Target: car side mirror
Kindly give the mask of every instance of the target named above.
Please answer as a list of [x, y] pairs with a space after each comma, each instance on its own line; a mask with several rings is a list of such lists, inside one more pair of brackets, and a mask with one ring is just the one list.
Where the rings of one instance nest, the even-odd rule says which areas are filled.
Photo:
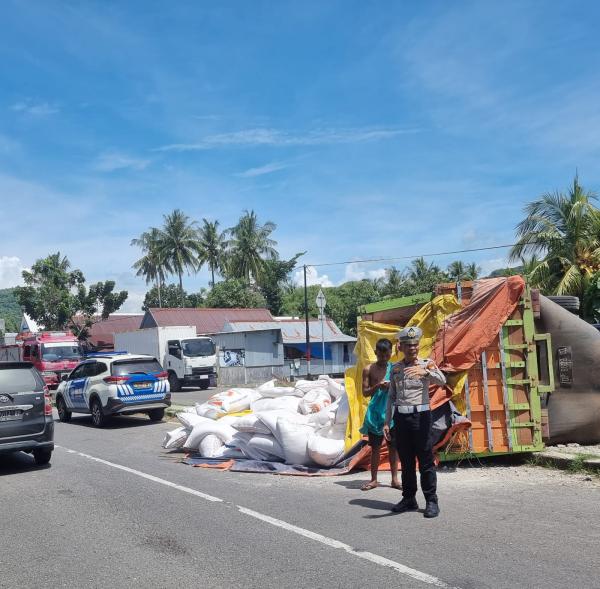
[[69, 374], [62, 374], [61, 379], [62, 382], [67, 381], [69, 377]]

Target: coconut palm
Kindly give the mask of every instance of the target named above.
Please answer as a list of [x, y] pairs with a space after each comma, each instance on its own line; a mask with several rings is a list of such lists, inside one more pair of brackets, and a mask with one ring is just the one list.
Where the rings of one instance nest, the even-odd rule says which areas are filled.
[[228, 273], [231, 277], [245, 279], [248, 283], [253, 279], [258, 281], [263, 271], [264, 259], [277, 259], [278, 255], [275, 248], [277, 244], [270, 236], [277, 226], [270, 221], [260, 224], [254, 211], [245, 211], [236, 226], [227, 230], [230, 237], [226, 244], [229, 256], [227, 267]]
[[456, 281], [464, 280], [466, 278], [467, 272], [465, 265], [462, 261], [458, 260], [449, 264], [447, 270], [448, 276], [451, 280]]
[[170, 270], [164, 259], [162, 259], [159, 249], [159, 230], [155, 228], [151, 228], [147, 231], [142, 233], [139, 238], [134, 238], [130, 244], [141, 248], [143, 254], [141, 258], [134, 262], [133, 267], [137, 271], [136, 276], [143, 276], [148, 284], [156, 282], [159, 303], [159, 307], [162, 307], [161, 294], [161, 289], [166, 279], [166, 275]]
[[164, 222], [162, 228], [158, 229], [158, 250], [159, 254], [171, 271], [178, 275], [181, 294], [181, 307], [185, 306], [182, 276], [184, 271], [195, 271], [197, 267], [199, 249], [196, 222], [192, 220], [179, 209], [175, 209], [172, 213], [163, 216]]
[[531, 283], [544, 289], [548, 292], [560, 295], [567, 294], [576, 295], [583, 299], [591, 278], [600, 268], [600, 212], [593, 204], [597, 197], [591, 192], [583, 189], [576, 175], [568, 193], [557, 192], [544, 194], [537, 200], [528, 204], [525, 208], [526, 216], [517, 226], [517, 242], [510, 252], [510, 260], [522, 259], [526, 256], [542, 256], [540, 261], [528, 270]]
[[215, 285], [215, 271], [222, 271], [225, 261], [225, 251], [226, 241], [225, 232], [218, 232], [219, 221], [215, 221], [211, 222], [204, 218], [202, 227], [198, 231], [198, 246], [199, 250], [198, 257], [198, 263], [199, 267], [205, 264], [210, 268], [212, 278], [211, 287]]
[[481, 273], [481, 268], [475, 263], [474, 262], [467, 264], [465, 267], [465, 271], [467, 278], [468, 279], [472, 280], [476, 280], [479, 276]]

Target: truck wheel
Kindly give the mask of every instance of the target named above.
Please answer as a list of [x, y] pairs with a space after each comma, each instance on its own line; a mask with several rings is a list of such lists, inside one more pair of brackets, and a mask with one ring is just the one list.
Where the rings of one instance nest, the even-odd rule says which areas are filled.
[[210, 385], [210, 381], [201, 381], [199, 386], [201, 390], [206, 390], [208, 389]]
[[44, 449], [37, 449], [33, 451], [33, 455], [36, 465], [41, 466], [48, 464], [50, 461], [52, 453], [52, 450]]
[[92, 421], [94, 426], [100, 428], [104, 427], [108, 421], [107, 417], [104, 415], [101, 404], [98, 398], [94, 398], [91, 403], [90, 408], [92, 417]]
[[168, 378], [169, 383], [171, 392], [179, 392], [181, 389], [181, 382], [179, 378], [177, 377], [175, 373], [171, 372], [170, 371]]
[[155, 422], [161, 421], [164, 417], [165, 409], [163, 408], [156, 408], [158, 409], [149, 410], [148, 415], [151, 421], [157, 421]]
[[60, 421], [66, 423], [70, 421], [73, 413], [68, 410], [65, 402], [62, 396], [59, 396], [56, 401], [56, 406]]

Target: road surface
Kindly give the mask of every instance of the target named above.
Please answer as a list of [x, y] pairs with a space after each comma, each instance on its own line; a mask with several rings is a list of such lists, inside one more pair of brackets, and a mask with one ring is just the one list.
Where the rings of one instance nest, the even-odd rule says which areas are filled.
[[[178, 456], [161, 451], [160, 441], [172, 424], [150, 422], [145, 416], [120, 418], [105, 430], [93, 429], [87, 416], [75, 416], [70, 424], [56, 423], [56, 448], [50, 468], [36, 468], [28, 455], [0, 459], [2, 531], [0, 538], [0, 588], [59, 587], [209, 587], [213, 588], [254, 587], [332, 588], [375, 587], [546, 588], [599, 586], [597, 548], [600, 542], [600, 486], [596, 480], [535, 467], [478, 467], [439, 472], [440, 518], [426, 521], [419, 512], [392, 516], [388, 508], [401, 497], [388, 486], [366, 493], [358, 490], [366, 474], [326, 478], [312, 478], [228, 473], [189, 467], [177, 462]], [[389, 482], [388, 473], [381, 474], [382, 482]]]

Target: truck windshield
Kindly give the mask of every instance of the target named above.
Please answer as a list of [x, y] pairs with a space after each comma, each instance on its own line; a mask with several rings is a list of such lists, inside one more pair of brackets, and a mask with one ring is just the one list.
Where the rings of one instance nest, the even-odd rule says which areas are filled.
[[42, 344], [42, 360], [47, 361], [78, 360], [83, 356], [81, 347], [75, 343], [51, 343], [47, 344]]
[[215, 354], [215, 347], [213, 343], [210, 339], [190, 339], [188, 340], [182, 340], [182, 351], [184, 356], [189, 357], [200, 357], [211, 356]]

